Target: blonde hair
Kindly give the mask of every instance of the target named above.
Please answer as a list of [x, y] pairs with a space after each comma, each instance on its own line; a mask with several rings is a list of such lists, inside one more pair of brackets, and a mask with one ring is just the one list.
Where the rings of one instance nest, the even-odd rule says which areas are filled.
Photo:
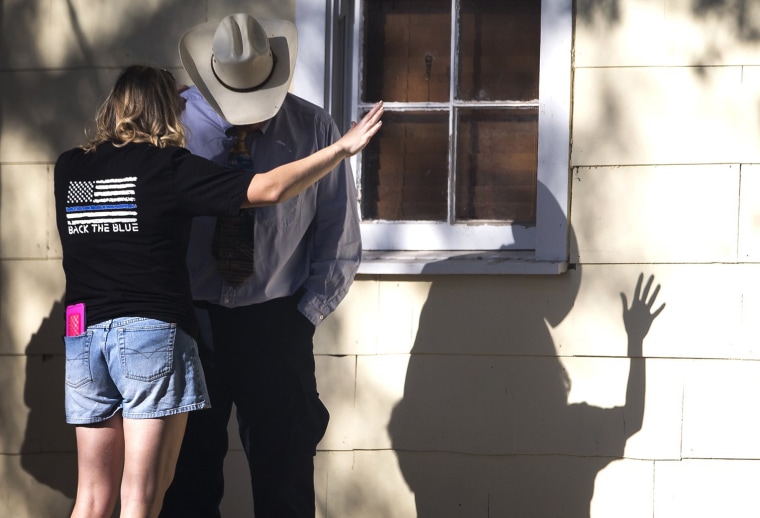
[[94, 134], [82, 148], [87, 152], [94, 151], [100, 143], [109, 142], [118, 147], [131, 143], [149, 143], [160, 148], [168, 146], [185, 146], [185, 133], [179, 119], [184, 107], [184, 101], [179, 95], [176, 82], [172, 74], [165, 70], [143, 65], [132, 65], [123, 70], [108, 96], [98, 111], [95, 121], [96, 125]]

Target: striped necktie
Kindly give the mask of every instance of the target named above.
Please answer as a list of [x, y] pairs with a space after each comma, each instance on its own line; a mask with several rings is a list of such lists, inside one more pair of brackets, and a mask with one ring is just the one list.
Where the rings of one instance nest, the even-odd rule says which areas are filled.
[[[216, 259], [220, 275], [229, 285], [238, 286], [242, 284], [254, 273], [254, 248], [253, 244], [254, 222], [254, 209], [246, 209], [233, 216], [221, 216], [217, 218], [216, 227], [212, 242], [212, 254]], [[251, 171], [253, 166], [252, 160], [245, 143], [247, 132], [244, 128], [237, 128], [237, 138], [230, 151], [228, 158], [228, 165], [233, 168]]]

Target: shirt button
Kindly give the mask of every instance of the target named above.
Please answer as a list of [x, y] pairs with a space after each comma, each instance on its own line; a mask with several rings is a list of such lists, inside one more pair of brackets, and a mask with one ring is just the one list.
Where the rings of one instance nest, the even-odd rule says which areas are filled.
[[323, 320], [324, 319], [324, 315], [320, 314], [319, 316], [319, 320]]
[[225, 303], [229, 303], [230, 301], [231, 300], [227, 297], [225, 297], [224, 300]]

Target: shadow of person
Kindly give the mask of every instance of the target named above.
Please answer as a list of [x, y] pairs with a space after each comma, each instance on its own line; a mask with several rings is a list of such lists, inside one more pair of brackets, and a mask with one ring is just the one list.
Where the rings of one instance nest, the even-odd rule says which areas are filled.
[[596, 474], [612, 461], [622, 457], [627, 440], [641, 428], [644, 409], [645, 363], [641, 356], [642, 343], [653, 320], [665, 306], [652, 310], [660, 286], [653, 289], [651, 276], [645, 286], [641, 275], [629, 305], [627, 296], [622, 293], [623, 315], [631, 361], [625, 406], [602, 408], [583, 403], [568, 404], [570, 381], [559, 359], [548, 326], [556, 327], [572, 309], [580, 283], [581, 268], [556, 276], [468, 277], [466, 290], [461, 290], [462, 282], [443, 277], [434, 279], [422, 313], [407, 371], [403, 398], [393, 410], [388, 429], [404, 478], [415, 495], [417, 516], [424, 518], [491, 516], [526, 518], [588, 518]]
[[74, 427], [65, 423], [64, 402], [64, 382], [65, 356], [63, 346], [64, 313], [63, 302], [59, 300], [53, 304], [48, 316], [43, 320], [38, 330], [31, 338], [26, 350], [27, 365], [24, 393], [24, 401], [29, 410], [26, 429], [21, 451], [21, 466], [39, 482], [73, 499], [76, 493], [77, 466], [75, 432]]

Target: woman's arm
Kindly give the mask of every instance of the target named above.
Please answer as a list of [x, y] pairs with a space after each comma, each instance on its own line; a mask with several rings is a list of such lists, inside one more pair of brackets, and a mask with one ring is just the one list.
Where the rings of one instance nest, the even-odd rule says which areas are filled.
[[342, 160], [356, 154], [364, 148], [381, 127], [382, 123], [380, 119], [384, 111], [382, 100], [374, 106], [358, 123], [352, 123], [351, 129], [341, 138], [333, 144], [322, 149], [305, 158], [280, 166], [265, 173], [256, 174], [250, 182], [247, 193], [247, 203], [243, 203], [243, 208], [277, 204], [296, 196], [336, 167]]

